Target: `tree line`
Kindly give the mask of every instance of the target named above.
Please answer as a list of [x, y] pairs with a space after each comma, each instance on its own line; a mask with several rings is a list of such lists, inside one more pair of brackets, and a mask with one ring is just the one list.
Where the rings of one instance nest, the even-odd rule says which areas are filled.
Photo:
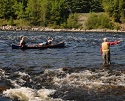
[[[74, 14], [81, 13], [86, 13], [97, 12], [95, 13], [101, 12], [105, 12], [116, 22], [120, 23], [124, 23], [125, 21], [125, 1], [123, 0], [0, 0], [0, 18], [9, 21], [13, 22], [13, 20], [17, 20], [22, 22], [22, 21], [26, 22], [27, 21], [29, 25], [36, 26], [54, 26], [54, 24], [57, 28], [57, 26], [70, 27], [72, 26], [71, 22], [73, 21], [74, 25], [76, 22], [74, 21], [77, 21], [77, 16]], [[78, 26], [80, 25], [75, 25]]]

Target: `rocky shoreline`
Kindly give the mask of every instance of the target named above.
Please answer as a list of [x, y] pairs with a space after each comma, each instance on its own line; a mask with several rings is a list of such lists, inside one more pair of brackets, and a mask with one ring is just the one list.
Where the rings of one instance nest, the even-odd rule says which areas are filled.
[[59, 31], [66, 32], [125, 32], [125, 30], [117, 30], [103, 29], [93, 29], [89, 30], [81, 29], [54, 29], [46, 27], [19, 27], [7, 25], [8, 26], [0, 26], [0, 30], [5, 31], [48, 31], [61, 32]]

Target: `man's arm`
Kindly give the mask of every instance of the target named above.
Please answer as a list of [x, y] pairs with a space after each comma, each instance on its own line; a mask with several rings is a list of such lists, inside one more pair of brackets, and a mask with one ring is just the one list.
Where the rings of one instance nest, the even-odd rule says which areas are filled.
[[112, 42], [108, 42], [109, 45], [115, 45], [120, 43], [120, 41], [116, 41]]
[[20, 46], [22, 46], [22, 39], [20, 42]]

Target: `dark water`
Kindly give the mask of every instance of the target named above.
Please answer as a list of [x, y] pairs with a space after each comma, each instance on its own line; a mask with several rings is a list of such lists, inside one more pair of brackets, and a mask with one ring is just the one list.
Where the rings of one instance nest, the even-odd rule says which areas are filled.
[[[69, 100], [74, 101], [121, 101], [125, 100], [125, 69], [124, 71], [125, 65], [125, 33], [101, 33], [69, 32], [33, 32], [23, 31], [19, 32], [13, 31], [0, 31], [0, 44], [1, 42], [0, 49], [0, 94], [1, 96], [0, 101], [18, 101], [16, 100], [23, 101], [65, 101]], [[32, 49], [23, 51], [19, 49], [12, 49], [11, 46], [12, 43], [19, 44], [20, 36], [22, 35], [26, 35], [28, 44], [37, 44], [43, 41], [49, 37], [53, 37], [55, 42], [64, 41], [66, 45], [66, 48], [56, 49], [46, 49], [42, 50], [38, 49]], [[99, 48], [102, 41], [103, 37], [107, 37], [110, 41], [119, 40], [124, 40], [119, 44], [111, 47], [111, 54], [112, 66], [102, 67], [102, 60]]]

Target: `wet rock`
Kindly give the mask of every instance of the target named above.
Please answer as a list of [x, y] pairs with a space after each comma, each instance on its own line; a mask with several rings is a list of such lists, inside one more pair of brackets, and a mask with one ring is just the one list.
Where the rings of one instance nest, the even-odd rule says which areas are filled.
[[66, 67], [65, 67], [61, 69], [64, 71], [68, 71], [70, 69]]
[[7, 87], [5, 86], [0, 86], [0, 93], [1, 93], [7, 89]]

